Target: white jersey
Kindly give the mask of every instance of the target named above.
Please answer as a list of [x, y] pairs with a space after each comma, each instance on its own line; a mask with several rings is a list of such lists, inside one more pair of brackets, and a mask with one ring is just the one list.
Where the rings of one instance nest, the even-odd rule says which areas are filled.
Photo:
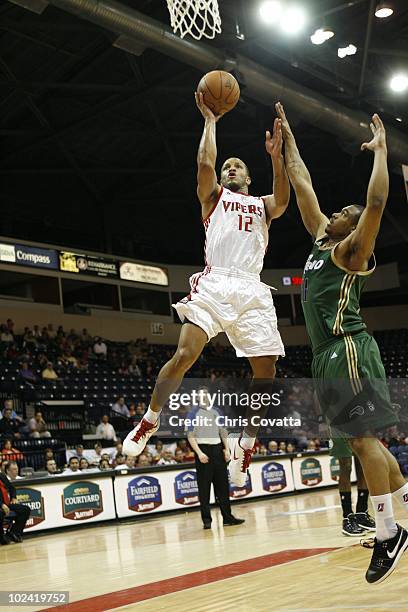
[[203, 221], [206, 233], [205, 254], [205, 260], [206, 266], [228, 269], [234, 269], [240, 272], [259, 275], [262, 269], [264, 257], [268, 244], [268, 231], [265, 206], [263, 198], [230, 191], [222, 186], [217, 201], [209, 215]]

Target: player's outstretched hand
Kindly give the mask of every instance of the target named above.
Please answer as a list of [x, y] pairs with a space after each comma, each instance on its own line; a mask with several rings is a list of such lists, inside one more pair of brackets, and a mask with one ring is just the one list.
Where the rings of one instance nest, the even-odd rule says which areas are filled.
[[279, 102], [278, 101], [275, 105], [275, 109], [279, 119], [280, 119], [281, 123], [281, 128], [284, 141], [291, 133], [291, 129], [285, 113], [283, 105]]
[[216, 116], [211, 110], [208, 106], [205, 105], [203, 95], [201, 92], [195, 92], [195, 96], [196, 104], [202, 115], [203, 115], [204, 119], [208, 119], [212, 120], [216, 122], [219, 120], [220, 116]]
[[273, 132], [272, 136], [269, 130], [266, 131], [266, 135], [265, 146], [267, 152], [271, 157], [275, 159], [279, 158], [282, 154], [282, 145], [283, 141], [282, 137], [281, 120], [277, 118], [274, 121]]
[[386, 149], [386, 134], [384, 126], [378, 114], [374, 114], [372, 117], [372, 121], [370, 124], [370, 128], [373, 134], [373, 137], [371, 141], [363, 143], [361, 146], [361, 150], [369, 150], [374, 151], [382, 149]]

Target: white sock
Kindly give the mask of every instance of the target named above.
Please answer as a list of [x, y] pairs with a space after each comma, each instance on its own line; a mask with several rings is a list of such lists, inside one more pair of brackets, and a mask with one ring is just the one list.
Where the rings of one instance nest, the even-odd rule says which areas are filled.
[[394, 517], [392, 502], [392, 493], [388, 493], [383, 495], [371, 496], [370, 497], [375, 516], [376, 528], [376, 537], [379, 542], [393, 538], [396, 534], [398, 529]]
[[396, 496], [396, 497], [401, 503], [407, 512], [408, 510], [408, 482], [399, 489], [392, 494]]
[[242, 435], [242, 437], [240, 443], [241, 448], [248, 450], [252, 449], [255, 443], [256, 439], [255, 437], [249, 437], [247, 433], [244, 431]]
[[161, 409], [157, 412], [153, 411], [149, 406], [146, 412], [143, 417], [145, 419], [150, 423], [155, 424], [157, 421], [160, 415], [161, 411]]

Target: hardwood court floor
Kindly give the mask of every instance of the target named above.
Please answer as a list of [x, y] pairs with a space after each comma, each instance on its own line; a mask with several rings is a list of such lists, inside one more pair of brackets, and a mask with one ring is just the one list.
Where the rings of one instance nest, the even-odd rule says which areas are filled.
[[[402, 559], [395, 573], [381, 585], [371, 586], [364, 581], [364, 574], [372, 552], [357, 545], [360, 539], [343, 536], [340, 529], [341, 516], [337, 491], [332, 489], [325, 491], [315, 491], [291, 497], [270, 499], [234, 505], [234, 514], [247, 519], [244, 526], [223, 528], [217, 509], [213, 511], [213, 529], [203, 531], [198, 511], [132, 521], [116, 525], [110, 524], [29, 538], [23, 544], [0, 548], [0, 590], [69, 590], [72, 604], [59, 608], [71, 612], [121, 610], [140, 612], [159, 610], [176, 610], [180, 612], [212, 612], [236, 610], [240, 612], [286, 611], [299, 612], [341, 610], [357, 612], [403, 610], [408, 611], [408, 552]], [[395, 504], [397, 518], [404, 525], [408, 525], [408, 516]], [[25, 611], [45, 609], [24, 607]]]

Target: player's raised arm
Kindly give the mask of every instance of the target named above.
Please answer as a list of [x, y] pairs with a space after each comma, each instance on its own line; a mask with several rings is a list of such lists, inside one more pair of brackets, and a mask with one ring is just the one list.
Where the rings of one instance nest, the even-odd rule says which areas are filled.
[[217, 198], [221, 188], [217, 182], [217, 178], [215, 168], [217, 154], [216, 139], [216, 123], [218, 119], [204, 103], [202, 93], [195, 93], [196, 103], [205, 120], [204, 128], [198, 151], [197, 160], [198, 171], [197, 174], [197, 194], [202, 206], [202, 215], [204, 219], [210, 211], [214, 202]]
[[273, 195], [268, 195], [263, 198], [265, 204], [267, 215], [267, 221], [269, 225], [271, 220], [280, 217], [285, 211], [288, 205], [290, 196], [290, 189], [289, 182], [285, 166], [285, 162], [282, 153], [282, 132], [280, 119], [275, 119], [273, 129], [273, 134], [271, 135], [270, 131], [266, 131], [265, 149], [271, 158], [273, 173]]
[[285, 160], [287, 172], [291, 183], [295, 191], [297, 202], [302, 218], [304, 225], [311, 235], [315, 237], [324, 234], [324, 230], [328, 222], [328, 218], [322, 213], [314, 190], [309, 172], [301, 157], [293, 134], [285, 114], [284, 109], [281, 103], [277, 103], [275, 106], [278, 116], [281, 121], [282, 133], [285, 144]]
[[366, 206], [359, 219], [355, 230], [344, 240], [339, 245], [336, 255], [346, 259], [347, 266], [353, 270], [362, 271], [366, 269], [368, 261], [373, 253], [376, 239], [387, 200], [389, 189], [389, 178], [387, 162], [387, 149], [385, 128], [379, 116], [374, 114], [370, 126], [373, 136], [372, 141], [361, 144], [361, 150], [369, 150], [374, 152], [374, 160], [372, 172], [368, 188]]

